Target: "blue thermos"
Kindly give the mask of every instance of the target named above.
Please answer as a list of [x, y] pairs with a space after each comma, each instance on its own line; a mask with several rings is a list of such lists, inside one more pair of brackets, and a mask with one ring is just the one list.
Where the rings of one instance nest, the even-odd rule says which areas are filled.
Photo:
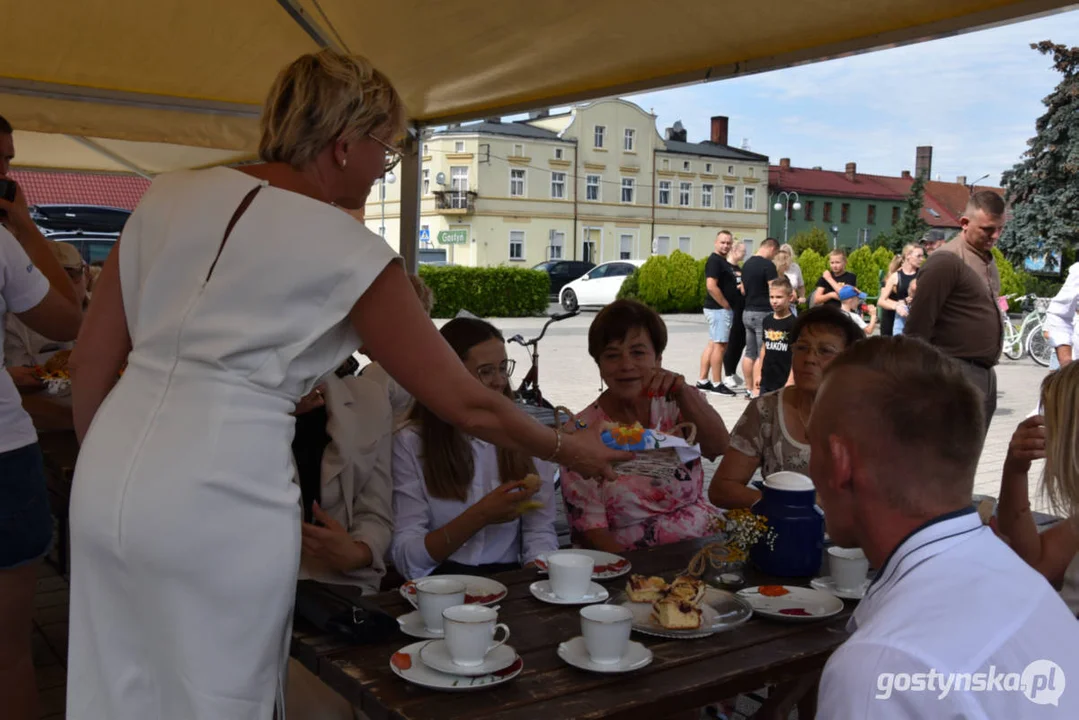
[[823, 512], [815, 505], [816, 494], [812, 481], [807, 477], [798, 473], [783, 471], [768, 476], [763, 483], [754, 483], [762, 493], [761, 499], [751, 507], [753, 513], [766, 517], [769, 531], [750, 551], [750, 559], [757, 568], [766, 574], [783, 577], [809, 577], [818, 575], [821, 566], [825, 527]]

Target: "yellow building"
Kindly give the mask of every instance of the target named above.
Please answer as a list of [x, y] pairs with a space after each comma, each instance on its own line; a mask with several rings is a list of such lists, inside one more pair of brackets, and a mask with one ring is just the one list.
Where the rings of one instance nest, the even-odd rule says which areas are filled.
[[[622, 99], [607, 99], [578, 106], [560, 115], [533, 114], [528, 120], [505, 122], [496, 119], [444, 128], [425, 138], [423, 149], [420, 248], [420, 262], [443, 260], [457, 265], [490, 266], [519, 263], [527, 268], [548, 259], [580, 259], [596, 263], [618, 259], [641, 259], [679, 249], [699, 258], [711, 252], [716, 231], [724, 227], [753, 247], [766, 237], [768, 158], [727, 145], [727, 117], [712, 117], [710, 140], [689, 144], [679, 123], [661, 138], [655, 124], [655, 116]], [[366, 226], [399, 246], [399, 184], [387, 182], [374, 187], [365, 210]]]

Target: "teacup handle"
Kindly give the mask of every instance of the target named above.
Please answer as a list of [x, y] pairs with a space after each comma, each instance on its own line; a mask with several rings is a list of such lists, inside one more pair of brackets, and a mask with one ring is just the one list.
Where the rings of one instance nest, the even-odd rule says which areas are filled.
[[510, 631], [507, 625], [501, 623], [497, 623], [494, 629], [493, 635], [496, 635], [499, 629], [503, 629], [505, 633], [502, 639], [497, 641], [490, 645], [487, 651], [489, 653], [498, 647], [506, 643], [510, 636]]

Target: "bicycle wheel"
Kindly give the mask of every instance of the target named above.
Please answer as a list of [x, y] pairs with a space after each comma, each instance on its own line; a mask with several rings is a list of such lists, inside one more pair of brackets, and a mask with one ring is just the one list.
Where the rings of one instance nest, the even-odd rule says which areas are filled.
[[1053, 350], [1041, 327], [1036, 327], [1029, 335], [1027, 339], [1027, 350], [1033, 360], [1040, 365], [1048, 368]]
[[1003, 352], [1010, 360], [1018, 360], [1023, 356], [1024, 350], [1024, 346], [1019, 337], [1018, 333], [1009, 322], [1005, 327], [1004, 331], [1003, 348]]

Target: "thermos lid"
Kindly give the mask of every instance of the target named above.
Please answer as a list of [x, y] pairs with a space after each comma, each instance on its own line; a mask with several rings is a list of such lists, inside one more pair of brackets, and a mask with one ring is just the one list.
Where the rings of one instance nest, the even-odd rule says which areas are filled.
[[810, 491], [814, 489], [812, 481], [809, 477], [799, 473], [788, 471], [780, 471], [767, 476], [764, 481], [765, 486], [771, 489], [789, 491]]

